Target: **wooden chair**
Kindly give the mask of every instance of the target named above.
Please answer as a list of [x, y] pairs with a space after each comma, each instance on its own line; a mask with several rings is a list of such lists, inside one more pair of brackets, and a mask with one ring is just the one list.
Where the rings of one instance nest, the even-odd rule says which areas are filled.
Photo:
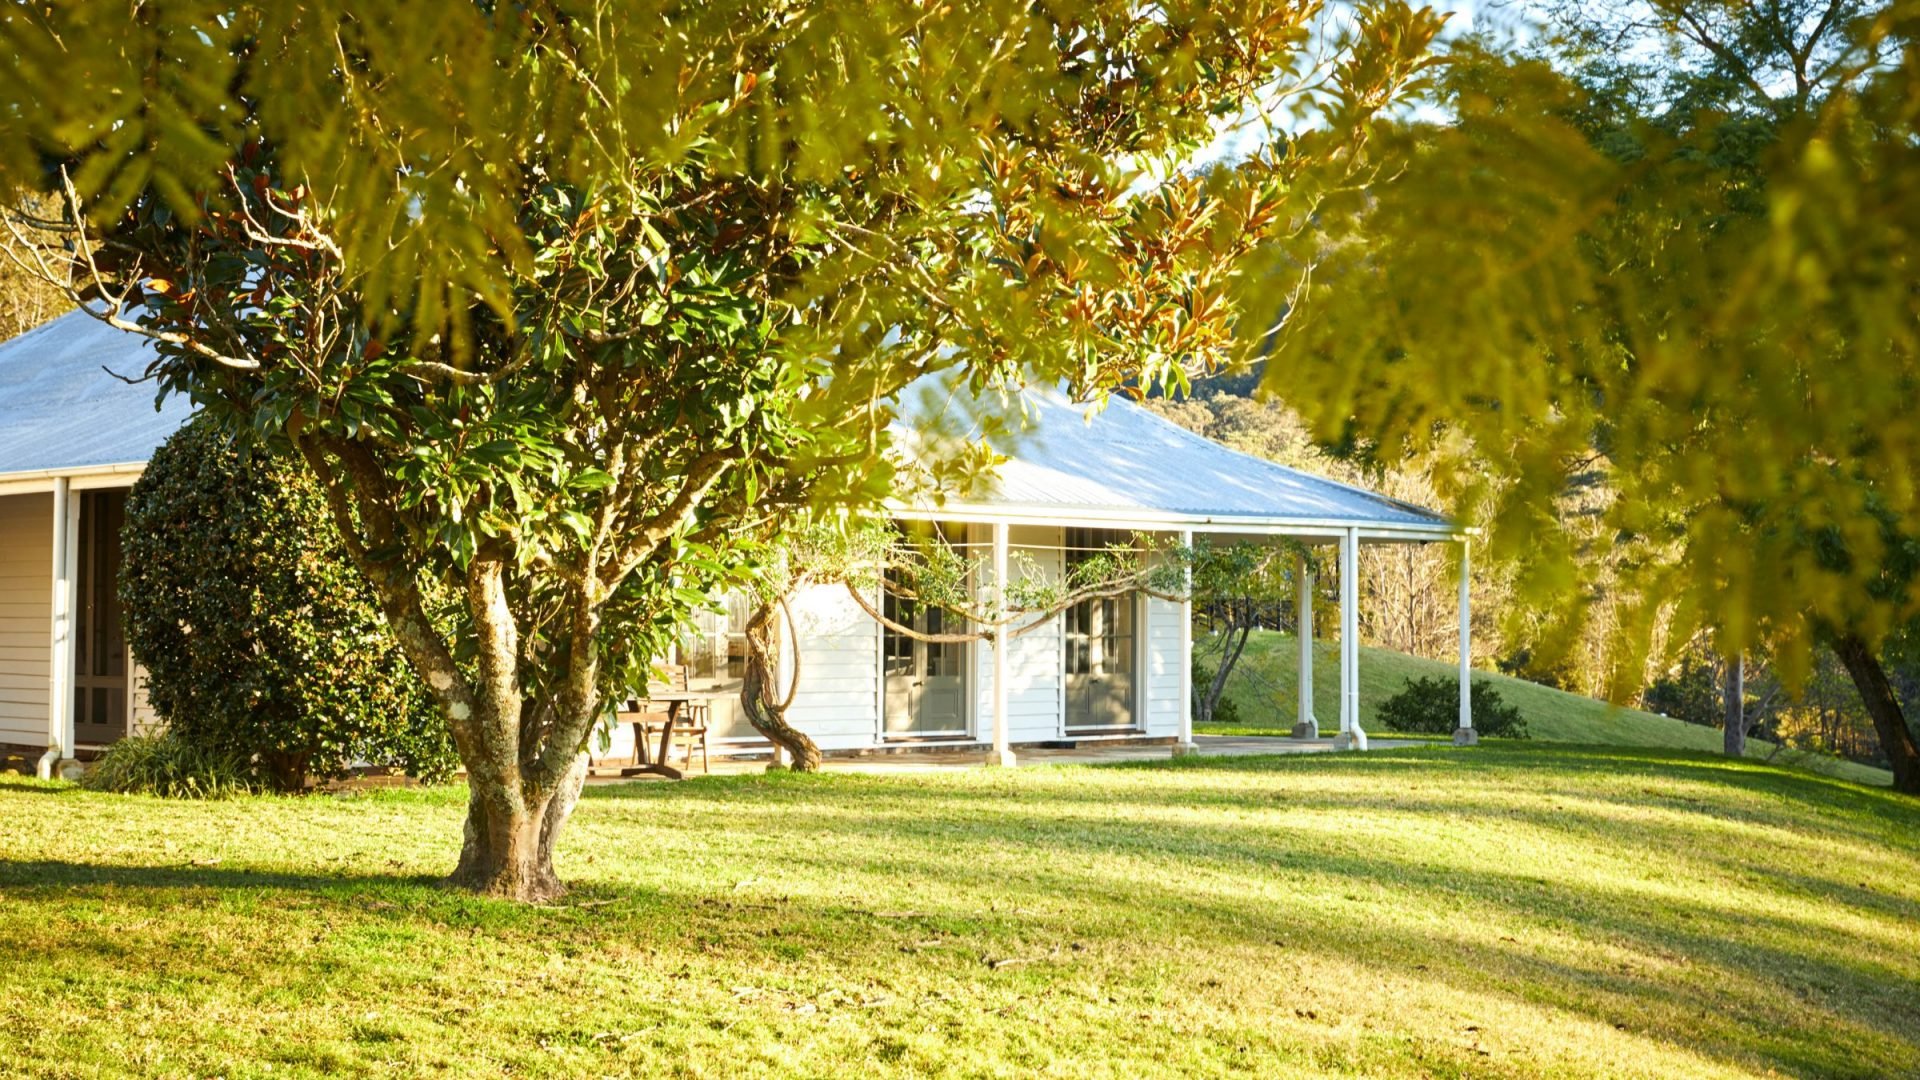
[[[674, 724], [665, 756], [670, 756], [675, 747], [682, 748], [687, 769], [691, 769], [693, 750], [697, 746], [700, 753], [703, 773], [710, 773], [708, 742], [711, 711], [706, 703], [689, 701], [678, 703], [678, 713], [670, 712], [671, 704], [640, 701], [638, 712], [631, 715], [636, 743], [636, 765], [643, 754], [656, 747], [655, 741], [671, 718]], [[685, 664], [661, 665], [664, 678], [649, 685], [663, 691], [684, 693], [690, 689], [689, 670]], [[658, 764], [670, 764], [663, 758]]]

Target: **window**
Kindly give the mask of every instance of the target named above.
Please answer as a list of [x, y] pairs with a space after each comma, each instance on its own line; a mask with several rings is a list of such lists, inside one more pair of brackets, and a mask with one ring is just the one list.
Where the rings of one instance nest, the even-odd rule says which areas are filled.
[[744, 679], [747, 653], [745, 628], [752, 612], [753, 599], [746, 593], [730, 593], [723, 600], [723, 612], [699, 612], [694, 619], [694, 630], [679, 643], [679, 661], [688, 666], [689, 681], [709, 686], [736, 683]]

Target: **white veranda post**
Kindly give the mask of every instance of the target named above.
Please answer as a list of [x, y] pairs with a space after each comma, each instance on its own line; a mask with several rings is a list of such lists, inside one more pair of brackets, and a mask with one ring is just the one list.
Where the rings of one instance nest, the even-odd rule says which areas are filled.
[[[1003, 624], [996, 633], [992, 646], [993, 669], [991, 679], [992, 723], [992, 750], [988, 759], [988, 764], [1008, 766], [1016, 763], [1009, 741], [1009, 697], [1007, 652], [1009, 643], [1004, 636], [1008, 626]], [[994, 609], [997, 617], [1004, 619], [1009, 569], [1009, 524], [997, 521], [992, 527], [992, 570], [995, 594]]]
[[1460, 558], [1458, 592], [1459, 641], [1459, 717], [1454, 739], [1455, 745], [1473, 745], [1477, 743], [1477, 734], [1473, 726], [1471, 702], [1471, 612], [1470, 589], [1470, 541], [1463, 538], [1460, 545]]
[[74, 707], [72, 701], [74, 588], [72, 578], [73, 560], [69, 554], [71, 536], [69, 508], [80, 501], [72, 497], [69, 478], [59, 477], [54, 480], [53, 494], [51, 576], [52, 580], [47, 748], [37, 764], [36, 772], [40, 779], [52, 779], [54, 768], [62, 758], [73, 756]]
[[1291, 733], [1295, 739], [1313, 739], [1318, 737], [1318, 723], [1314, 713], [1313, 663], [1313, 597], [1315, 578], [1306, 556], [1302, 554], [1297, 556], [1295, 570], [1297, 643], [1299, 651], [1298, 674], [1298, 705], [1296, 722]]
[[1358, 529], [1348, 528], [1342, 537], [1339, 554], [1340, 622], [1340, 665], [1341, 671], [1340, 734], [1336, 742], [1337, 749], [1367, 749], [1367, 738], [1359, 719], [1358, 658]]
[[1192, 549], [1192, 531], [1183, 531], [1178, 535], [1183, 559], [1186, 563], [1181, 611], [1179, 641], [1179, 679], [1181, 707], [1179, 737], [1173, 751], [1175, 757], [1195, 752], [1192, 727], [1194, 690], [1192, 679], [1192, 621], [1193, 617], [1192, 590], [1192, 568], [1188, 556]]

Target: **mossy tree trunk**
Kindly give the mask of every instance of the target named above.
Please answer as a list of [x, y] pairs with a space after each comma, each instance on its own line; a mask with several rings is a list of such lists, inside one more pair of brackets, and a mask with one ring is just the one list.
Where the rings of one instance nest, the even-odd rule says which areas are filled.
[[[567, 591], [563, 608], [567, 625], [551, 640], [562, 647], [550, 651], [524, 648], [508, 589], [511, 550], [499, 540], [480, 544], [464, 570], [465, 606], [475, 645], [473, 662], [463, 667], [430, 617], [417, 573], [404, 557], [392, 486], [359, 445], [340, 441], [296, 440], [321, 482], [352, 559], [371, 585], [397, 642], [424, 681], [447, 719], [471, 792], [461, 854], [448, 883], [487, 895], [528, 902], [552, 901], [566, 892], [552, 865], [556, 842], [578, 799], [586, 777], [586, 744], [602, 704], [601, 671], [594, 641], [608, 589], [577, 581]], [[522, 664], [546, 664], [532, 675], [544, 683], [537, 694], [522, 682]]]
[[786, 610], [784, 599], [762, 602], [750, 616], [745, 631], [747, 647], [747, 665], [740, 695], [741, 705], [753, 727], [783, 751], [792, 769], [802, 772], [817, 772], [822, 762], [819, 748], [805, 733], [793, 727], [786, 719], [786, 711], [791, 704], [799, 679], [798, 641], [794, 642], [794, 664], [784, 694], [780, 686], [779, 667]]
[[1901, 706], [1878, 658], [1864, 640], [1855, 635], [1845, 635], [1835, 639], [1834, 648], [1856, 685], [1874, 724], [1894, 777], [1893, 789], [1908, 794], [1920, 795], [1920, 752]]

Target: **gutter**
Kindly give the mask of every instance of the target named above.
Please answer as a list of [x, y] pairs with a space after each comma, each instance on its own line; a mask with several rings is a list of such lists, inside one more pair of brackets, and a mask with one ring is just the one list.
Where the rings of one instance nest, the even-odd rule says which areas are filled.
[[1024, 525], [1092, 524], [1149, 531], [1164, 531], [1183, 528], [1201, 531], [1272, 533], [1339, 538], [1358, 527], [1364, 538], [1426, 542], [1443, 541], [1477, 534], [1479, 529], [1459, 527], [1446, 521], [1422, 522], [1327, 518], [1190, 514], [1063, 505], [1049, 506], [955, 502], [935, 507], [888, 499], [886, 510], [902, 519], [1005, 522]]
[[125, 462], [111, 464], [0, 472], [0, 494], [34, 493], [51, 490], [63, 479], [73, 480], [75, 489], [82, 489], [101, 485], [86, 483], [90, 480], [136, 478], [145, 470], [146, 462]]

